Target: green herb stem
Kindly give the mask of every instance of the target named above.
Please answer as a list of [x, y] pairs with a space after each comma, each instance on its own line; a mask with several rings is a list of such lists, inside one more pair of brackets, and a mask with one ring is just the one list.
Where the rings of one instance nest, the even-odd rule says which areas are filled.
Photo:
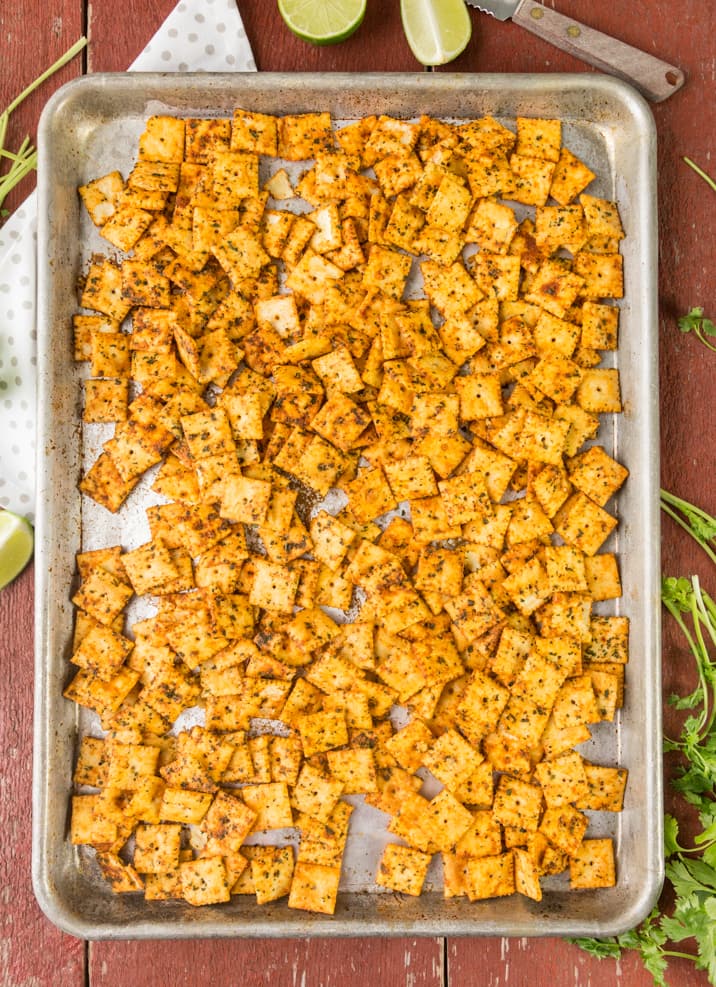
[[[716, 352], [716, 345], [708, 339], [716, 336], [716, 323], [710, 319], [705, 317], [702, 307], [692, 307], [688, 314], [678, 319], [678, 325], [681, 332], [686, 333], [693, 332], [701, 343], [712, 352]], [[689, 167], [701, 178], [705, 181], [712, 190], [716, 191], [716, 180], [709, 175], [691, 159], [685, 156], [682, 161]]]
[[716, 182], [705, 172], [688, 157], [684, 157], [683, 161], [691, 168], [716, 192]]
[[0, 211], [7, 196], [16, 185], [37, 166], [37, 153], [30, 143], [29, 137], [25, 137], [19, 149], [13, 153], [4, 147], [10, 116], [13, 111], [34, 91], [52, 75], [78, 54], [87, 45], [87, 39], [83, 37], [76, 42], [57, 60], [18, 95], [0, 115], [0, 160], [7, 159], [10, 163], [10, 167], [0, 178]]
[[709, 342], [701, 328], [697, 328], [695, 331], [696, 336], [703, 345], [713, 352], [716, 352], [716, 346]]
[[87, 44], [87, 37], [82, 37], [77, 41], [59, 58], [55, 62], [20, 93], [8, 106], [4, 112], [8, 117], [26, 98], [56, 72], [60, 69], [79, 53]]
[[707, 337], [713, 338], [716, 334], [716, 324], [710, 319], [705, 316], [703, 308], [699, 306], [694, 306], [685, 316], [678, 318], [678, 327], [683, 334], [694, 333], [699, 341], [707, 348], [716, 353], [716, 345], [710, 342]]
[[660, 492], [661, 509], [691, 536], [706, 553], [713, 563], [716, 564], [716, 553], [708, 542], [716, 537], [716, 519], [698, 507], [672, 494], [662, 488]]

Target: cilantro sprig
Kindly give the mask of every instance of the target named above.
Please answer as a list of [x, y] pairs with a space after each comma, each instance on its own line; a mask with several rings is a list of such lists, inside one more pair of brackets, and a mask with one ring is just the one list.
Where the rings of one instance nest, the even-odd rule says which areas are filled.
[[0, 114], [0, 168], [4, 162], [9, 162], [9, 167], [0, 177], [0, 217], [7, 215], [7, 211], [3, 209], [4, 201], [13, 188], [31, 171], [35, 169], [37, 164], [37, 150], [31, 145], [29, 137], [25, 137], [17, 151], [12, 152], [4, 147], [10, 115], [25, 99], [52, 75], [66, 64], [86, 46], [88, 40], [83, 36], [44, 72], [19, 94]]
[[716, 345], [710, 342], [707, 337], [716, 337], [716, 325], [711, 319], [704, 317], [704, 311], [702, 307], [692, 307], [687, 315], [678, 319], [678, 325], [681, 332], [685, 334], [692, 333], [696, 336], [703, 345], [714, 352], [716, 352]]
[[[681, 332], [686, 334], [693, 333], [702, 344], [711, 351], [716, 352], [716, 345], [710, 342], [709, 338], [716, 337], [716, 324], [709, 318], [705, 318], [703, 307], [692, 307], [688, 314], [678, 319], [678, 326]], [[687, 156], [682, 160], [716, 192], [716, 181]]]
[[624, 950], [632, 949], [638, 952], [646, 969], [652, 976], [656, 987], [667, 987], [665, 976], [669, 957], [681, 957], [688, 955], [679, 952], [664, 949], [667, 938], [666, 934], [660, 927], [658, 908], [655, 908], [639, 927], [617, 936], [603, 939], [579, 938], [570, 940], [593, 956], [601, 959], [606, 958], [620, 959]]
[[[698, 577], [694, 576], [690, 579], [669, 577], [662, 581], [662, 602], [683, 633], [696, 664], [698, 675], [698, 682], [693, 692], [686, 696], [671, 696], [668, 702], [678, 710], [696, 710], [696, 714], [686, 717], [678, 739], [665, 738], [664, 750], [681, 752], [688, 766], [681, 769], [679, 775], [672, 783], [673, 787], [682, 794], [685, 800], [699, 808], [703, 829], [701, 843], [703, 849], [715, 830], [716, 806], [713, 795], [716, 784], [716, 733], [713, 728], [716, 711], [716, 668], [710, 656], [709, 647], [716, 650], [716, 605], [709, 595], [701, 589]], [[667, 849], [682, 851], [674, 838]]]
[[[656, 987], [666, 987], [669, 959], [680, 958], [693, 962], [695, 968], [706, 972], [710, 984], [716, 985], [716, 602], [701, 586], [698, 577], [664, 577], [661, 587], [661, 598], [664, 608], [677, 624], [694, 659], [698, 678], [695, 688], [687, 695], [670, 697], [669, 702], [677, 710], [687, 712], [677, 737], [664, 739], [664, 749], [679, 754], [682, 758], [671, 786], [695, 809], [699, 828], [690, 847], [680, 843], [678, 820], [670, 814], [665, 814], [664, 839], [665, 874], [674, 891], [674, 906], [669, 914], [663, 913], [658, 905], [638, 927], [619, 936], [601, 939], [579, 938], [571, 940], [595, 957], [619, 959], [624, 950], [637, 950]], [[661, 508], [696, 540], [712, 559], [716, 562], [716, 519], [700, 508], [661, 490]], [[672, 947], [686, 941], [695, 952], [682, 951]]]
[[670, 517], [697, 542], [711, 560], [716, 564], [716, 518], [697, 506], [662, 489], [660, 493], [661, 510]]

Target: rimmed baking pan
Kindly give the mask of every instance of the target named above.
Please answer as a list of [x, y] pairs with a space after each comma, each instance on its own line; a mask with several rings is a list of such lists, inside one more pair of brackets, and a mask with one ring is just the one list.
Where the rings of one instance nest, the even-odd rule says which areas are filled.
[[[49, 918], [66, 931], [85, 938], [448, 935], [608, 935], [635, 926], [657, 899], [663, 878], [659, 581], [657, 299], [656, 137], [647, 103], [626, 84], [601, 75], [333, 74], [160, 75], [130, 74], [86, 76], [64, 87], [49, 101], [40, 123], [38, 270], [38, 460], [33, 878], [37, 898]], [[115, 168], [127, 175], [145, 119], [156, 112], [189, 117], [229, 117], [236, 106], [277, 114], [327, 109], [335, 120], [348, 121], [373, 113], [413, 119], [423, 114], [462, 122], [489, 114], [513, 128], [517, 115], [562, 119], [565, 144], [599, 176], [589, 191], [617, 201], [627, 236], [622, 245], [626, 290], [622, 301], [618, 355], [624, 413], [604, 425], [599, 441], [631, 471], [617, 502], [620, 524], [608, 547], [618, 554], [624, 595], [609, 612], [629, 616], [631, 628], [625, 704], [614, 725], [600, 725], [582, 752], [595, 761], [629, 769], [624, 812], [593, 814], [588, 835], [610, 835], [615, 839], [618, 879], [614, 889], [572, 892], [563, 881], [547, 882], [541, 903], [516, 895], [473, 903], [429, 890], [414, 899], [379, 891], [370, 877], [383, 839], [366, 816], [346, 860], [334, 917], [289, 910], [283, 901], [259, 908], [239, 895], [226, 905], [195, 908], [178, 902], [147, 902], [139, 895], [113, 895], [89, 855], [69, 842], [69, 798], [78, 739], [89, 726], [84, 713], [61, 696], [68, 677], [73, 625], [71, 597], [77, 551], [112, 543], [139, 544], [132, 508], [110, 517], [82, 500], [77, 486], [88, 451], [80, 418], [81, 370], [73, 360], [71, 316], [77, 311], [77, 282], [100, 243], [80, 205], [76, 187]]]

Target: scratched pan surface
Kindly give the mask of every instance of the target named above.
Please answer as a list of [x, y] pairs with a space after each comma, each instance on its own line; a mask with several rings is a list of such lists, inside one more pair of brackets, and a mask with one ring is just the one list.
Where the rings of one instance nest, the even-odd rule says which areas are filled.
[[[648, 105], [627, 85], [602, 75], [468, 75], [434, 74], [95, 75], [70, 83], [49, 102], [40, 125], [38, 269], [38, 469], [33, 882], [39, 902], [52, 922], [82, 938], [256, 936], [475, 935], [609, 935], [632, 927], [651, 909], [663, 880], [662, 836], [657, 377], [655, 131]], [[68, 835], [71, 776], [78, 739], [97, 724], [60, 694], [69, 679], [73, 616], [70, 600], [77, 550], [118, 543], [129, 549], [149, 538], [142, 512], [153, 496], [145, 478], [116, 518], [79, 495], [77, 482], [105, 435], [81, 427], [81, 364], [73, 363], [71, 317], [77, 309], [76, 283], [93, 250], [107, 249], [79, 206], [76, 186], [116, 168], [128, 174], [146, 117], [156, 112], [188, 116], [230, 116], [236, 105], [276, 114], [326, 109], [340, 122], [379, 112], [409, 119], [425, 114], [460, 121], [491, 114], [513, 128], [517, 115], [562, 118], [564, 143], [598, 174], [589, 192], [617, 200], [627, 235], [623, 245], [626, 292], [621, 304], [619, 366], [625, 412], [604, 421], [599, 441], [631, 470], [629, 480], [612, 506], [621, 522], [604, 549], [618, 552], [624, 593], [606, 612], [628, 615], [632, 623], [625, 705], [614, 724], [599, 724], [581, 753], [597, 763], [618, 764], [630, 770], [623, 813], [592, 813], [588, 836], [614, 836], [619, 880], [613, 889], [571, 893], [564, 878], [546, 880], [543, 900], [538, 903], [518, 895], [481, 902], [443, 898], [437, 860], [429, 874], [426, 892], [416, 899], [384, 892], [374, 884], [375, 867], [386, 839], [385, 816], [357, 799], [335, 916], [326, 917], [288, 909], [284, 901], [260, 908], [241, 895], [224, 905], [196, 909], [178, 902], [145, 902], [140, 895], [113, 895], [88, 852], [70, 845]]]

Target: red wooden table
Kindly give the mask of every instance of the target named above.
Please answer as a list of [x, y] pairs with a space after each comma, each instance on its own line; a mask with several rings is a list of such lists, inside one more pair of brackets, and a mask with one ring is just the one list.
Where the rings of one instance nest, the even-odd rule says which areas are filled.
[[[30, 878], [33, 628], [33, 567], [0, 594], [0, 875], [0, 984], [4, 987], [131, 987], [203, 983], [218, 987], [271, 983], [279, 987], [358, 987], [367, 983], [421, 987], [488, 985], [647, 985], [653, 981], [633, 954], [620, 963], [597, 960], [561, 940], [427, 939], [147, 942], [82, 942], [60, 932], [42, 915], [33, 897]], [[662, 485], [716, 513], [716, 445], [709, 427], [715, 423], [711, 402], [716, 361], [693, 338], [680, 335], [675, 320], [696, 304], [716, 312], [716, 267], [714, 260], [716, 196], [681, 160], [685, 154], [715, 173], [716, 69], [713, 46], [716, 6], [712, 0], [632, 0], [628, 4], [599, 0], [548, 0], [553, 7], [680, 66], [688, 74], [685, 88], [654, 109], [659, 138], [660, 302], [659, 333]], [[42, 105], [54, 89], [81, 72], [125, 70], [174, 6], [175, 0], [52, 0], [8, 0], [0, 6], [0, 108], [85, 32], [90, 41], [84, 64], [78, 58], [29, 99], [13, 119], [7, 146], [14, 147], [27, 132], [33, 134]], [[340, 46], [318, 49], [300, 42], [284, 28], [272, 0], [238, 0], [259, 70], [419, 70], [401, 32], [398, 0], [369, 0], [367, 17], [359, 33]], [[474, 33], [467, 51], [448, 68], [461, 71], [504, 72], [583, 71], [584, 65], [515, 27], [473, 12]], [[676, 575], [698, 572], [713, 594], [713, 570], [677, 527], [665, 521], [662, 537], [663, 572]], [[664, 645], [664, 695], [689, 683], [687, 663], [675, 660], [677, 639], [667, 624]], [[708, 980], [685, 961], [675, 961], [667, 974], [672, 987], [697, 987]], [[13, 209], [33, 187], [30, 177], [6, 204]], [[667, 807], [686, 822], [683, 809], [668, 792]]]

